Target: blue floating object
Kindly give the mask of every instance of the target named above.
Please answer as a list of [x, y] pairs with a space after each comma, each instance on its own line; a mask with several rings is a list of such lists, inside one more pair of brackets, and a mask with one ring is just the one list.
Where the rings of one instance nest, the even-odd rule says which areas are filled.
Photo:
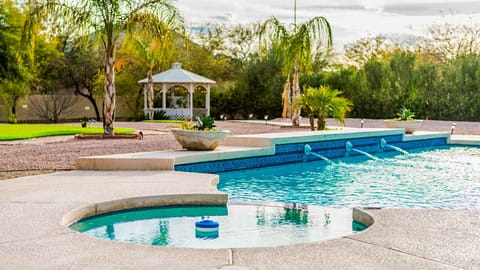
[[209, 220], [200, 220], [202, 221], [195, 222], [195, 234], [196, 238], [208, 240], [209, 239], [215, 239], [219, 237], [219, 232], [218, 227], [219, 229], [219, 223], [215, 221]]
[[219, 223], [215, 221], [209, 220], [201, 220], [196, 222], [195, 225], [198, 228], [217, 228], [219, 227]]

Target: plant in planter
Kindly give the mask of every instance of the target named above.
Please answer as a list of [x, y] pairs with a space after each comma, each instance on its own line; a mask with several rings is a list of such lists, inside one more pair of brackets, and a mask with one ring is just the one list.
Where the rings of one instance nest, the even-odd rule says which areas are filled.
[[345, 119], [346, 114], [352, 110], [353, 103], [349, 100], [340, 96], [342, 92], [333, 88], [332, 90], [330, 86], [321, 86], [318, 88], [309, 87], [301, 94], [293, 105], [293, 108], [303, 109], [309, 117], [310, 125], [312, 131], [315, 130], [314, 118], [316, 114], [318, 116], [317, 122], [318, 130], [325, 130], [326, 126], [326, 117], [333, 117], [343, 124]]
[[87, 117], [84, 117], [80, 119], [81, 126], [82, 128], [86, 128], [87, 126], [87, 124], [89, 120]]
[[412, 133], [420, 127], [423, 122], [423, 120], [417, 120], [413, 117], [415, 117], [415, 113], [409, 109], [405, 107], [402, 107], [397, 114], [397, 118], [384, 120], [386, 121], [385, 122], [386, 127], [391, 128], [404, 128], [406, 132], [406, 133], [410, 134]]
[[219, 130], [215, 129], [214, 117], [203, 115], [200, 117], [196, 117], [196, 124], [194, 125], [187, 119], [182, 123], [181, 127], [177, 128], [172, 128], [171, 130], [174, 135], [176, 139], [182, 146], [184, 148], [188, 150], [214, 150], [219, 144], [231, 131], [225, 130]]

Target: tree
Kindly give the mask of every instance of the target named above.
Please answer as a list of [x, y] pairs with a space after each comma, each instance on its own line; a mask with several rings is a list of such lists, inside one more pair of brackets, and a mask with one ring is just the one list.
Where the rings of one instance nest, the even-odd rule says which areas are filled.
[[154, 112], [153, 110], [154, 102], [154, 92], [153, 73], [155, 69], [165, 70], [176, 59], [176, 47], [177, 35], [183, 33], [183, 22], [180, 20], [176, 21], [168, 19], [166, 23], [162, 22], [152, 25], [142, 27], [144, 31], [139, 31], [140, 34], [132, 34], [128, 35], [124, 43], [125, 45], [125, 49], [133, 53], [133, 57], [137, 60], [141, 61], [147, 68], [147, 74], [148, 82], [146, 88], [147, 94], [148, 114], [148, 118], [152, 120]]
[[337, 90], [333, 90], [328, 86], [322, 86], [318, 88], [314, 88], [308, 87], [304, 93], [300, 95], [296, 102], [294, 104], [294, 108], [299, 109], [305, 109], [309, 114], [311, 129], [315, 130], [313, 116], [315, 113], [318, 117], [317, 122], [318, 130], [324, 130], [326, 123], [325, 119], [331, 116], [338, 120], [343, 124], [347, 113], [351, 111], [353, 104], [350, 100], [340, 96], [343, 93]]
[[220, 85], [224, 82], [230, 82], [239, 78], [241, 67], [238, 66], [238, 61], [228, 54], [227, 39], [227, 28], [216, 25], [216, 26], [207, 27], [206, 31], [202, 32], [197, 36], [189, 36], [184, 40], [185, 47], [180, 50], [184, 52], [180, 57], [184, 68], [192, 71], [208, 78], [211, 78], [217, 81], [217, 85]]
[[0, 6], [0, 98], [4, 100], [4, 105], [8, 113], [8, 121], [11, 123], [16, 123], [16, 107], [17, 101], [28, 94], [29, 89], [28, 84], [32, 76], [29, 67], [28, 56], [22, 53], [21, 32], [21, 26], [25, 16], [14, 6], [14, 1], [6, 0]]
[[216, 55], [220, 54], [225, 55], [234, 59], [242, 70], [247, 61], [251, 59], [252, 55], [256, 52], [257, 38], [260, 27], [260, 23], [253, 23], [244, 25], [240, 24], [231, 26], [223, 24], [218, 24], [208, 25], [204, 27], [205, 31], [201, 31], [197, 38], [199, 43], [209, 51]]
[[65, 86], [74, 88], [74, 94], [86, 98], [91, 104], [95, 110], [96, 120], [100, 122], [100, 114], [95, 97], [99, 91], [97, 90], [98, 77], [100, 76], [102, 67], [102, 56], [97, 47], [92, 44], [83, 44], [80, 42], [71, 41], [64, 47], [65, 68], [68, 74], [65, 74]]
[[395, 46], [387, 41], [385, 37], [381, 36], [377, 36], [372, 38], [362, 38], [350, 44], [345, 45], [345, 57], [344, 62], [349, 65], [359, 68], [363, 66], [367, 62], [371, 60], [381, 60], [387, 51], [388, 52], [394, 50]]
[[425, 36], [417, 40], [416, 47], [417, 53], [421, 54], [429, 60], [433, 62], [440, 63], [455, 59], [464, 55], [480, 55], [480, 46], [478, 42], [480, 38], [480, 25], [476, 24], [464, 25], [455, 25], [446, 23], [442, 25], [436, 24], [429, 27]]
[[57, 123], [63, 118], [70, 116], [75, 109], [76, 100], [74, 95], [65, 93], [66, 94], [53, 93], [48, 94], [36, 96], [35, 100], [30, 99], [29, 106], [31, 110], [37, 117]]
[[[283, 71], [287, 78], [284, 87], [283, 97], [284, 103], [284, 115], [281, 117], [287, 117], [288, 108], [294, 103], [301, 92], [299, 82], [299, 72], [303, 71], [307, 72], [311, 70], [313, 61], [317, 58], [317, 54], [323, 50], [330, 48], [332, 43], [332, 33], [330, 24], [325, 17], [319, 16], [297, 25], [295, 21], [291, 28], [282, 24], [274, 17], [264, 22], [261, 27], [260, 32], [260, 46], [264, 49], [264, 53], [272, 49], [283, 58]], [[291, 115], [292, 125], [299, 125], [300, 108], [297, 108]], [[290, 84], [290, 75], [293, 70], [293, 79]]]
[[[130, 57], [128, 61], [123, 58], [123, 56], [120, 56], [121, 67], [116, 74], [116, 83], [117, 93], [120, 98], [120, 96], [124, 97], [123, 101], [131, 115], [133, 120], [141, 120], [145, 119], [145, 115], [143, 110], [144, 98], [143, 91], [143, 87], [137, 83], [139, 79], [144, 77], [147, 71], [147, 69], [141, 61], [137, 61], [131, 57]], [[101, 92], [101, 89], [97, 90]]]
[[115, 78], [115, 65], [117, 46], [124, 33], [139, 30], [138, 25], [153, 25], [161, 21], [180, 17], [179, 12], [168, 0], [88, 0], [80, 1], [58, 0], [29, 0], [28, 4], [30, 11], [30, 19], [25, 26], [26, 37], [33, 39], [38, 32], [39, 22], [43, 20], [47, 22], [57, 22], [57, 24], [75, 24], [78, 37], [83, 37], [89, 40], [92, 38], [99, 41], [102, 45], [104, 50], [104, 64], [105, 68], [103, 113], [103, 126], [105, 135], [114, 135], [114, 126], [116, 101]]

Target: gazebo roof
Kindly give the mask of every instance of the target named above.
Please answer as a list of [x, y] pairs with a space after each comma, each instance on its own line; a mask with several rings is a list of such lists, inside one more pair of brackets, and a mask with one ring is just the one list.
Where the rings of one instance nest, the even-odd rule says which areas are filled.
[[[176, 62], [172, 64], [172, 68], [163, 72], [153, 75], [153, 83], [169, 83], [173, 84], [177, 83], [181, 84], [192, 83], [211, 84], [215, 84], [217, 82], [204, 77], [181, 68], [181, 63]], [[140, 84], [144, 84], [148, 83], [148, 77], [137, 82]]]

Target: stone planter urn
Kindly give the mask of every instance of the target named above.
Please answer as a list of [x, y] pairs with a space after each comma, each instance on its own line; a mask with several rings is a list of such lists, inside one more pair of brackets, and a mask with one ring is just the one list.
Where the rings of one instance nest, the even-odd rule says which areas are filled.
[[172, 128], [171, 130], [177, 141], [181, 144], [184, 149], [191, 150], [214, 150], [226, 136], [230, 134], [230, 131], [226, 130], [211, 130], [207, 131], [201, 130], [192, 130], [177, 128]]
[[399, 120], [391, 119], [389, 120], [385, 120], [385, 124], [387, 128], [403, 128], [407, 134], [411, 134], [419, 128], [423, 122], [423, 120]]

